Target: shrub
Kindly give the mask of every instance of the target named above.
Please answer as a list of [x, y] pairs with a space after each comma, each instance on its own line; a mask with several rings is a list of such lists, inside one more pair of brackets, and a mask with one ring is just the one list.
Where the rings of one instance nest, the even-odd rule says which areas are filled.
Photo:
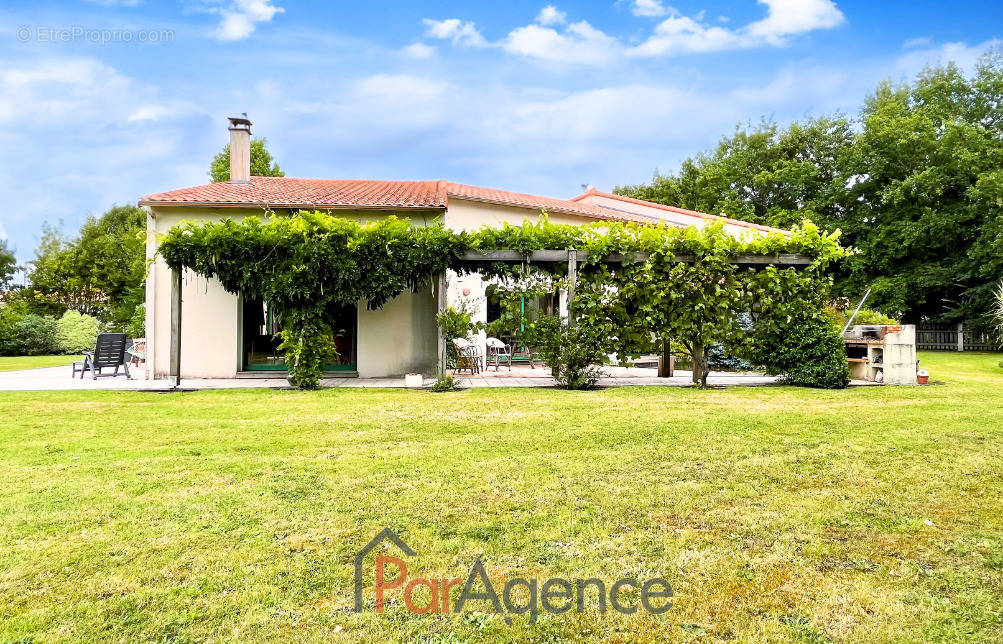
[[594, 388], [598, 382], [605, 374], [602, 366], [608, 362], [607, 341], [603, 334], [584, 321], [580, 321], [573, 325], [567, 325], [557, 316], [544, 316], [535, 322], [535, 331], [539, 340], [540, 355], [551, 371], [559, 386], [575, 390]]
[[123, 330], [132, 338], [141, 338], [146, 336], [145, 320], [146, 314], [145, 305], [141, 304], [134, 309], [133, 314]]
[[60, 352], [68, 354], [78, 354], [94, 348], [99, 329], [98, 322], [96, 318], [75, 311], [69, 310], [57, 321], [56, 340], [57, 347]]
[[472, 321], [473, 307], [471, 303], [465, 299], [458, 302], [456, 307], [450, 306], [437, 316], [437, 323], [445, 340], [446, 354], [446, 368], [455, 368], [457, 361], [456, 348], [452, 341], [455, 338], [467, 339], [479, 326]]
[[0, 304], [0, 355], [15, 355], [13, 348], [13, 328], [26, 314], [25, 306], [20, 302], [9, 302]]
[[33, 314], [27, 314], [13, 321], [6, 330], [7, 337], [3, 339], [3, 350], [8, 355], [40, 355], [57, 353], [59, 349], [56, 339], [57, 323], [54, 318], [41, 316]]
[[[890, 325], [899, 324], [898, 320], [883, 313], [868, 309], [861, 309], [853, 318], [853, 325]], [[846, 310], [838, 309], [834, 310], [834, 317], [838, 321], [840, 328], [844, 327], [852, 314], [853, 316], [853, 308]]]
[[438, 378], [437, 379], [430, 388], [431, 391], [436, 392], [445, 392], [458, 390], [455, 379], [451, 376], [447, 375], [443, 375]]
[[763, 365], [769, 373], [781, 376], [785, 383], [797, 386], [832, 389], [845, 388], [849, 381], [849, 367], [845, 353], [845, 347], [838, 327], [830, 315], [806, 313], [793, 316], [782, 323], [773, 325], [771, 332], [757, 335], [754, 340], [750, 358], [754, 363]]
[[278, 333], [282, 341], [279, 348], [285, 352], [284, 356], [288, 370], [287, 380], [294, 386], [301, 389], [312, 390], [318, 389], [326, 365], [338, 355], [333, 338], [333, 331], [329, 326], [312, 317], [287, 313], [283, 320], [284, 328]]

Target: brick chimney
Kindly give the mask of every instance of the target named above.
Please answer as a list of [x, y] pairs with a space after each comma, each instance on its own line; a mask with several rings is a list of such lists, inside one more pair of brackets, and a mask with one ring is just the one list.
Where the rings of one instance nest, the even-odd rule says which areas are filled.
[[243, 113], [241, 117], [229, 117], [230, 147], [230, 183], [250, 183], [250, 152], [251, 122], [247, 119], [247, 114]]

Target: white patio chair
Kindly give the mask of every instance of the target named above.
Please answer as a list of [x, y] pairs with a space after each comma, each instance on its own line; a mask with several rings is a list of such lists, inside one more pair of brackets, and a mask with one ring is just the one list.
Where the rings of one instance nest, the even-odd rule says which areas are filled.
[[472, 375], [480, 372], [481, 368], [481, 356], [478, 347], [467, 340], [463, 338], [454, 338], [452, 341], [457, 352], [457, 361], [454, 370], [454, 375], [465, 370], [469, 370]]
[[486, 340], [486, 356], [489, 362], [493, 356], [495, 368], [497, 372], [499, 369], [499, 362], [503, 359], [507, 359], [508, 368], [511, 372], [512, 366], [512, 352], [508, 345], [498, 338], [488, 337]]

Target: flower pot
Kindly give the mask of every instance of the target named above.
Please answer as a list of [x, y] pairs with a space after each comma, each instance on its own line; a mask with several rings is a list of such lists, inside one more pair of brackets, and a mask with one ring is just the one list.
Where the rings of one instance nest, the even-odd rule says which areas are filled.
[[405, 386], [411, 388], [419, 388], [423, 386], [423, 375], [416, 373], [409, 373], [405, 375]]
[[929, 373], [925, 370], [919, 370], [917, 373], [917, 384], [924, 385], [929, 384]]

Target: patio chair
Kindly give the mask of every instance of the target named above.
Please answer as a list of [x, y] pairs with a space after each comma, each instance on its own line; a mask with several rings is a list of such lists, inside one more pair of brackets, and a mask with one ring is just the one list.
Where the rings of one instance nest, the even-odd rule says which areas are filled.
[[454, 338], [452, 341], [457, 352], [457, 361], [454, 370], [454, 375], [468, 369], [472, 375], [480, 372], [481, 358], [480, 352], [477, 346], [462, 338]]
[[503, 359], [507, 359], [508, 368], [511, 372], [512, 366], [512, 352], [509, 346], [500, 339], [489, 336], [486, 340], [486, 355], [488, 362], [493, 356], [495, 366], [497, 372], [499, 369], [499, 362]]
[[[84, 361], [77, 361], [72, 363], [72, 377], [79, 371], [82, 379], [88, 370], [92, 373], [92, 379], [96, 380], [99, 375], [115, 377], [119, 376], [119, 367], [123, 367], [126, 378], [131, 379], [125, 354], [126, 348], [126, 335], [122, 333], [102, 333], [98, 335], [94, 352], [84, 352]], [[109, 369], [114, 367], [114, 373], [109, 374], [101, 373], [102, 369]]]
[[126, 354], [129, 356], [127, 361], [137, 366], [141, 363], [146, 361], [146, 342], [145, 338], [136, 338], [126, 343], [127, 345]]
[[518, 358], [527, 362], [531, 368], [535, 368], [535, 355], [534, 348], [527, 344], [522, 343], [518, 338], [514, 338], [511, 345], [513, 359]]

